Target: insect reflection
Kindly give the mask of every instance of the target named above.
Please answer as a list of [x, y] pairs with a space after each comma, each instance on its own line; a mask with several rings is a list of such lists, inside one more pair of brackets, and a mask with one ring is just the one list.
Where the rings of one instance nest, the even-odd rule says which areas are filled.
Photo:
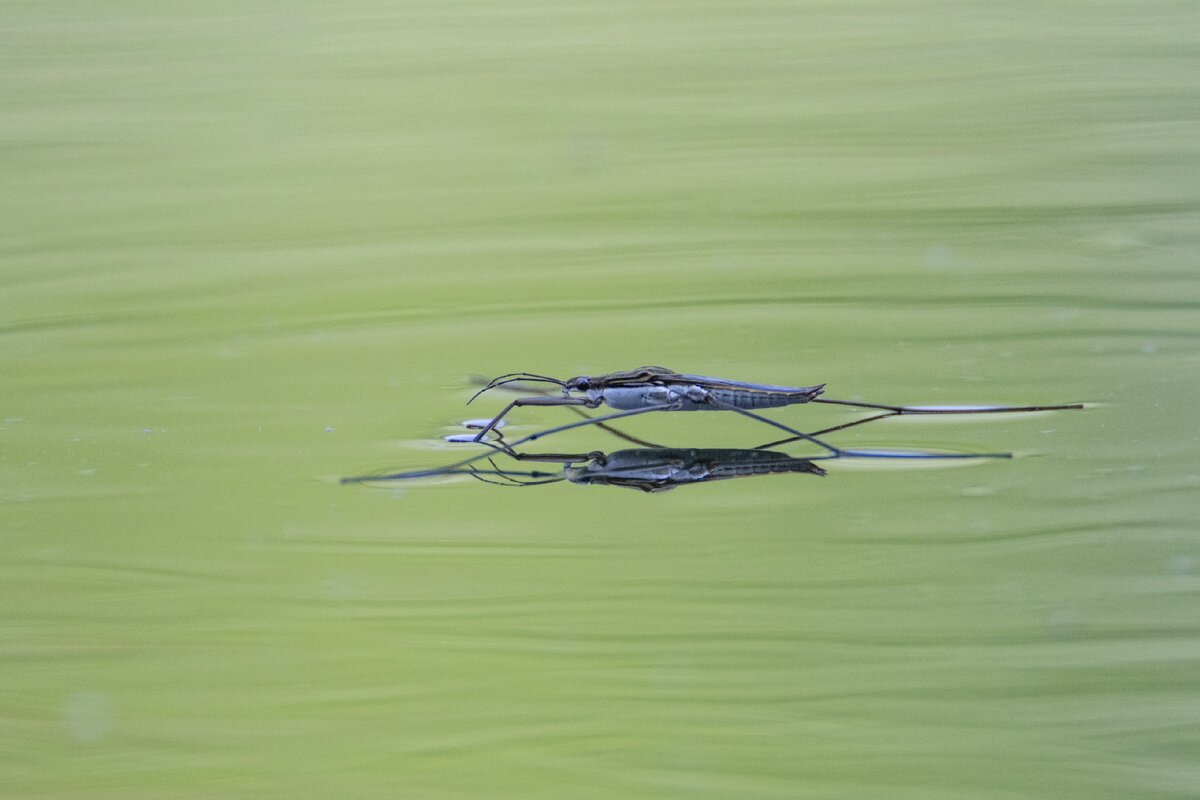
[[[519, 445], [553, 433], [556, 429], [534, 433], [508, 445], [498, 431], [496, 441], [481, 442], [490, 450], [439, 468], [343, 478], [342, 483], [369, 483], [459, 475], [466, 475], [481, 481], [506, 486], [531, 486], [565, 481], [580, 485], [607, 485], [638, 489], [645, 492], [662, 492], [681, 486], [726, 479], [795, 473], [824, 477], [826, 470], [818, 462], [846, 459], [958, 460], [1011, 458], [1011, 453], [952, 453], [916, 450], [847, 450], [835, 448], [817, 438], [823, 434], [872, 421], [878, 417], [869, 417], [803, 436], [828, 450], [827, 454], [810, 457], [798, 457], [763, 446], [751, 449], [729, 448], [672, 448], [653, 446], [630, 448], [611, 452], [593, 451], [582, 453], [524, 453], [514, 449]], [[550, 463], [562, 465], [558, 471], [504, 468], [497, 465], [496, 458], [507, 458], [520, 463]], [[628, 439], [622, 432], [605, 427], [606, 432]], [[485, 459], [491, 469], [482, 468], [477, 464]], [[587, 424], [588, 420], [559, 428]]]

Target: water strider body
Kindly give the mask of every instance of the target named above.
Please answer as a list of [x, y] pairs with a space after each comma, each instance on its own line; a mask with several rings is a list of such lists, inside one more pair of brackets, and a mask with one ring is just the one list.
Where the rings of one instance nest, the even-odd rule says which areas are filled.
[[661, 366], [646, 366], [631, 370], [596, 376], [579, 376], [566, 380], [528, 373], [510, 373], [491, 380], [472, 397], [472, 401], [485, 391], [515, 382], [542, 382], [556, 384], [562, 388], [562, 396], [538, 395], [519, 398], [511, 402], [485, 425], [473, 439], [478, 443], [516, 406], [574, 406], [594, 409], [606, 404], [618, 413], [597, 418], [595, 422], [652, 411], [729, 410], [787, 431], [795, 439], [811, 439], [808, 435], [757, 414], [759, 410], [812, 402], [864, 408], [883, 412], [880, 417], [909, 414], [991, 413], [1072, 409], [1083, 408], [1082, 404], [1011, 407], [1000, 406], [957, 408], [932, 408], [838, 400], [821, 397], [825, 384], [797, 387], [753, 383], [677, 372]]
[[578, 382], [573, 388], [569, 380], [566, 392], [579, 391], [595, 406], [603, 404], [617, 410], [629, 410], [678, 404], [680, 411], [714, 410], [724, 405], [747, 410], [774, 408], [808, 402], [816, 398], [823, 390], [823, 386], [791, 387], [737, 383], [704, 376], [671, 374], [671, 378], [666, 379], [655, 376], [645, 383], [629, 384], [624, 383], [587, 385], [584, 381], [604, 381], [612, 376], [594, 378], [582, 377], [571, 380]]

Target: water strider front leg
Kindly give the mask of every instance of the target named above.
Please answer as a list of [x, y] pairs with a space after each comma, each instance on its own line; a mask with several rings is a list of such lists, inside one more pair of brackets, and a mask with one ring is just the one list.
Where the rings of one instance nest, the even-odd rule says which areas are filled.
[[536, 396], [519, 398], [509, 403], [501, 412], [491, 419], [485, 427], [473, 438], [473, 442], [481, 442], [488, 432], [494, 429], [510, 410], [519, 406], [583, 406], [589, 408], [597, 408], [602, 401], [584, 398], [565, 396]]

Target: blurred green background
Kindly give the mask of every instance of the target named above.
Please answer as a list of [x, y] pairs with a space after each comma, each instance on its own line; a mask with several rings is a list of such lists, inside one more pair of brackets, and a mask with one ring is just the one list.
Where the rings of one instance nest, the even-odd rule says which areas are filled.
[[[1199, 399], [1200, 7], [1190, 2], [941, 3], [21, 2], [0, 8], [0, 370], [0, 796], [16, 798], [664, 798], [1141, 798], [1194, 796], [1200, 783], [1200, 451], [1194, 412]], [[1013, 451], [1023, 458], [946, 470], [830, 464], [828, 478], [789, 475], [723, 482], [656, 495], [564, 484], [510, 490], [462, 479], [375, 489], [337, 485], [344, 474], [435, 466], [475, 451], [439, 438], [501, 408], [501, 396], [464, 408], [471, 375], [527, 370], [565, 377], [649, 364], [777, 384], [829, 383], [829, 396], [907, 403], [1091, 402], [1086, 412], [957, 421], [896, 420], [843, 432], [838, 443]], [[738, 417], [688, 415], [628, 422], [630, 432], [680, 446], [751, 446], [775, 435]], [[798, 407], [774, 415], [808, 431], [854, 418], [847, 411]], [[520, 409], [510, 421], [516, 435], [567, 420], [563, 409]], [[554, 450], [623, 446], [587, 429], [544, 444]]]

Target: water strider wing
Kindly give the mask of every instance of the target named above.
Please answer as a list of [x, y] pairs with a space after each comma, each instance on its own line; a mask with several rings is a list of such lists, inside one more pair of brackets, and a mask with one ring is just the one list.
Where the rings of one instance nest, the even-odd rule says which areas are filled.
[[669, 380], [689, 383], [701, 386], [707, 389], [724, 389], [777, 394], [791, 394], [814, 395], [819, 394], [823, 388], [824, 384], [805, 387], [784, 386], [753, 383], [713, 377], [688, 374], [674, 374]]
[[607, 387], [642, 385], [649, 383], [656, 383], [669, 382], [677, 378], [678, 374], [667, 368], [659, 366], [644, 366], [632, 370], [610, 373], [593, 379], [601, 385]]
[[715, 377], [681, 373], [659, 366], [644, 366], [636, 369], [611, 373], [594, 379], [604, 386], [625, 386], [651, 384], [685, 383], [697, 385], [710, 389], [726, 389], [777, 394], [795, 394], [812, 395], [817, 394], [824, 384], [814, 386], [802, 387], [762, 384]]

